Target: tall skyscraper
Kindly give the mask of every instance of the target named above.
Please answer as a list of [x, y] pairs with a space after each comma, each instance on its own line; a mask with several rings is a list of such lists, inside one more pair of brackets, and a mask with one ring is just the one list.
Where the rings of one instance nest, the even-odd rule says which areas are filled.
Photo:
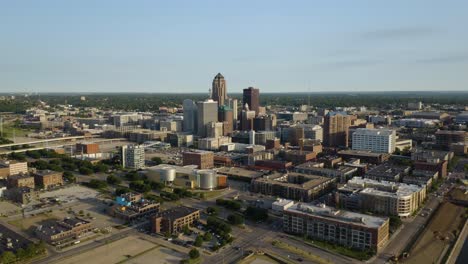
[[183, 118], [184, 116], [183, 125], [183, 131], [185, 132], [196, 133], [197, 131], [197, 106], [193, 100], [187, 99], [183, 101]]
[[218, 106], [217, 102], [216, 102], [211, 99], [206, 99], [208, 100], [197, 102], [197, 114], [198, 112], [197, 119], [198, 117], [197, 124], [197, 135], [201, 137], [206, 137], [207, 135], [206, 130], [206, 126], [211, 122], [217, 122], [218, 120]]
[[328, 112], [324, 119], [324, 123], [323, 127], [324, 131], [323, 133], [324, 141], [324, 145], [330, 147], [348, 147], [349, 127], [351, 124], [351, 117], [347, 113], [341, 112]]
[[212, 84], [212, 99], [218, 102], [218, 105], [221, 106], [225, 105], [225, 100], [227, 99], [226, 86], [226, 82], [223, 75], [219, 72], [215, 77]]
[[255, 111], [256, 114], [260, 113], [259, 112], [259, 105], [260, 107], [259, 100], [259, 89], [253, 88], [254, 87], [250, 87], [248, 88], [243, 90], [243, 105], [247, 104], [248, 105], [250, 110]]

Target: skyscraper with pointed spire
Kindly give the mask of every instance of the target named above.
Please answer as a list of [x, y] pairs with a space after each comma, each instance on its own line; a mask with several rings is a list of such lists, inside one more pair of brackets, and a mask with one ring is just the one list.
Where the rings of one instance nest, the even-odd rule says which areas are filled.
[[215, 77], [212, 84], [212, 100], [217, 101], [219, 106], [221, 106], [225, 105], [225, 102], [227, 98], [226, 87], [226, 82], [223, 75], [219, 72]]

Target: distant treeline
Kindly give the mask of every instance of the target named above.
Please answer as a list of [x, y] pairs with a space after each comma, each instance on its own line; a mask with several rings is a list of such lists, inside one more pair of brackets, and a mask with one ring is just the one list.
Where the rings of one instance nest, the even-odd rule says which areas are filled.
[[[468, 92], [381, 92], [367, 93], [364, 92], [360, 93], [260, 93], [260, 100], [262, 105], [274, 105], [297, 106], [310, 103], [313, 106], [331, 108], [337, 106], [359, 106], [396, 108], [401, 106], [405, 106], [408, 102], [414, 102], [421, 101], [427, 104], [434, 103], [456, 105], [468, 105]], [[128, 93], [122, 94], [97, 94], [43, 94], [26, 97], [17, 96], [16, 100], [10, 100], [0, 101], [0, 112], [13, 112], [20, 113], [24, 112], [27, 108], [38, 104], [39, 100], [46, 102], [53, 106], [61, 104], [69, 104], [80, 107], [99, 107], [105, 109], [117, 109], [127, 111], [135, 110], [140, 111], [157, 111], [160, 106], [174, 107], [181, 106], [183, 99], [191, 99], [197, 101], [207, 98], [207, 93], [183, 94], [150, 94], [138, 93], [132, 94]], [[229, 96], [241, 100], [242, 94], [229, 94]], [[87, 100], [81, 100], [81, 96], [85, 96]]]

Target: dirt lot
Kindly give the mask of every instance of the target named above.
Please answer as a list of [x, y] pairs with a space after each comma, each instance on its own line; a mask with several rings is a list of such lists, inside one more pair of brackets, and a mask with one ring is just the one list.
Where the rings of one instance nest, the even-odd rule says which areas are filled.
[[267, 256], [263, 255], [255, 255], [241, 262], [243, 264], [274, 264], [278, 263], [278, 262], [272, 259]]
[[0, 215], [2, 216], [6, 216], [18, 213], [21, 209], [20, 207], [10, 202], [6, 201], [0, 201]]
[[[141, 239], [135, 236], [130, 236], [120, 240], [98, 247], [94, 249], [78, 255], [60, 261], [61, 264], [79, 264], [86, 263], [90, 264], [111, 263], [118, 263], [149, 250], [150, 250], [159, 246], [146, 240]], [[156, 259], [154, 255], [152, 257], [153, 264]], [[136, 262], [128, 262], [131, 263], [138, 263]]]
[[30, 235], [34, 235], [34, 226], [44, 222], [49, 221], [55, 219], [60, 219], [60, 217], [55, 214], [49, 213], [42, 213], [34, 216], [29, 216], [26, 218], [20, 218], [16, 220], [9, 221], [8, 223], [13, 225], [24, 231]]
[[460, 232], [460, 226], [462, 222], [465, 209], [461, 207], [445, 201], [441, 206], [418, 241], [410, 253], [410, 257], [404, 263], [432, 263], [441, 258], [444, 253], [446, 247], [453, 243], [456, 238], [454, 234]]

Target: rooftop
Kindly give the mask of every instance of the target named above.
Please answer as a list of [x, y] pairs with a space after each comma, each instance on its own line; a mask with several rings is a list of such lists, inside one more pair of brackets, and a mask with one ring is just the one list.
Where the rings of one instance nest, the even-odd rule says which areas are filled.
[[388, 218], [377, 217], [358, 213], [342, 210], [338, 210], [334, 208], [328, 207], [324, 205], [318, 206], [311, 205], [309, 204], [299, 203], [292, 206], [285, 210], [287, 212], [291, 212], [318, 217], [328, 220], [340, 222], [342, 223], [356, 225], [369, 228], [378, 228], [385, 224], [388, 220]]
[[174, 219], [178, 219], [179, 218], [184, 217], [193, 213], [199, 211], [198, 209], [184, 206], [179, 206], [164, 211], [157, 214], [156, 216], [159, 217]]
[[335, 180], [331, 178], [325, 177], [292, 172], [286, 174], [280, 173], [274, 173], [270, 175], [266, 175], [261, 178], [257, 178], [255, 181], [261, 182], [265, 182], [278, 185], [291, 187], [295, 188], [310, 189], [333, 180]]
[[257, 171], [249, 170], [237, 167], [225, 167], [218, 169], [218, 171], [219, 175], [220, 174], [236, 176], [243, 177], [256, 178], [260, 177], [265, 174], [265, 173], [261, 171]]

